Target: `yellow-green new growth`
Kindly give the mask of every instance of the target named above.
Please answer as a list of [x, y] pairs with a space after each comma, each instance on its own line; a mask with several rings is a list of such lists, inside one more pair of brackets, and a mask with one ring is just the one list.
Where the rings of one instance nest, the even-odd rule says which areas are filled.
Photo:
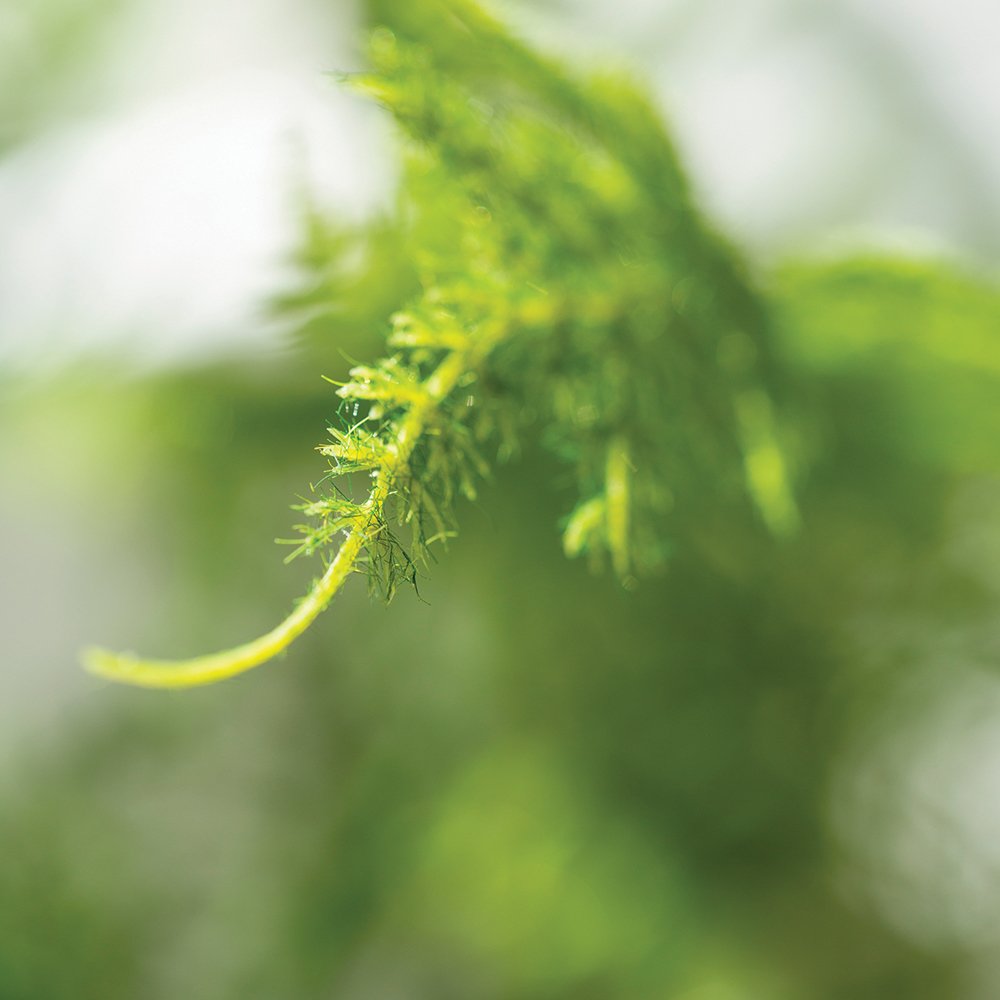
[[[776, 379], [768, 317], [733, 253], [697, 213], [668, 137], [642, 93], [618, 78], [579, 79], [524, 47], [465, 0], [427, 0], [398, 8], [397, 32], [378, 30], [372, 44], [373, 71], [353, 84], [385, 104], [411, 142], [395, 239], [406, 248], [420, 292], [393, 318], [389, 358], [354, 369], [338, 389], [344, 422], [319, 449], [346, 486], [297, 507], [308, 519], [291, 555], [335, 552], [325, 572], [290, 616], [263, 637], [225, 652], [171, 663], [91, 650], [85, 657], [89, 670], [108, 678], [151, 687], [187, 687], [228, 678], [274, 658], [308, 627], [354, 571], [364, 569], [373, 587], [389, 597], [426, 556], [428, 545], [453, 535], [452, 504], [457, 495], [471, 496], [491, 466], [479, 452], [488, 443], [504, 457], [528, 428], [571, 472], [578, 502], [563, 534], [566, 553], [609, 563], [623, 584], [663, 564], [671, 546], [671, 517], [711, 496], [729, 510], [755, 514], [776, 535], [792, 529], [797, 519], [772, 401]], [[367, 485], [360, 502], [350, 496], [359, 476]], [[395, 537], [394, 523], [410, 533], [406, 545]], [[327, 300], [339, 292], [319, 283]]]
[[[425, 381], [407, 390], [410, 403], [406, 416], [399, 423], [394, 438], [383, 447], [369, 449], [362, 454], [350, 437], [335, 431], [340, 443], [320, 448], [350, 462], [371, 463], [376, 476], [368, 498], [357, 508], [364, 521], [350, 528], [332, 563], [293, 612], [276, 627], [254, 641], [218, 653], [177, 661], [152, 660], [95, 649], [84, 652], [86, 669], [99, 676], [135, 685], [156, 688], [178, 688], [198, 686], [226, 679], [265, 663], [284, 651], [322, 612], [354, 570], [362, 553], [385, 529], [385, 505], [396, 481], [404, 475], [415, 447], [439, 406], [465, 377], [475, 372], [479, 363], [501, 337], [505, 329], [499, 325], [492, 331], [480, 330], [478, 338], [452, 350]], [[358, 381], [347, 383], [339, 393], [346, 398], [355, 398], [353, 390], [377, 384], [368, 369], [354, 370]], [[382, 394], [363, 398], [383, 400]]]

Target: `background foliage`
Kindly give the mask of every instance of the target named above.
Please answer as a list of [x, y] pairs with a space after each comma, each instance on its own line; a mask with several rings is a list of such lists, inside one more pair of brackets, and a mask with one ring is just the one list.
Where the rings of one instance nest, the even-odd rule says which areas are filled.
[[[899, 790], [918, 751], [921, 713], [996, 661], [996, 443], [999, 298], [989, 283], [953, 264], [868, 258], [795, 263], [754, 278], [767, 302], [785, 446], [796, 461], [801, 530], [785, 541], [762, 532], [755, 514], [699, 478], [671, 515], [669, 568], [629, 593], [562, 556], [559, 528], [577, 488], [532, 433], [461, 515], [462, 534], [421, 584], [422, 602], [406, 591], [386, 610], [352, 587], [286, 662], [235, 684], [176, 697], [88, 688], [87, 699], [116, 704], [76, 727], [68, 751], [37, 754], [7, 779], [0, 819], [0, 997], [456, 997], [939, 998], [975, 996], [976, 968], [962, 916], [933, 869], [939, 840], [957, 872], [975, 868], [975, 847], [949, 828], [901, 822], [915, 806]], [[298, 348], [264, 368], [227, 362], [132, 381], [105, 365], [3, 395], [3, 433], [26, 454], [59, 449], [68, 507], [97, 503], [108, 513], [101, 549], [142, 545], [153, 582], [126, 640], [188, 654], [254, 629], [308, 580], [309, 566], [280, 571], [269, 538], [286, 533], [289, 492], [318, 474], [308, 448], [340, 402], [314, 374], [343, 375], [338, 355], [377, 356], [388, 313], [411, 298], [418, 279], [391, 220], [365, 229], [362, 253], [343, 269], [344, 229], [307, 209], [298, 288], [276, 304], [299, 325]], [[379, 8], [404, 34], [417, 7]]]

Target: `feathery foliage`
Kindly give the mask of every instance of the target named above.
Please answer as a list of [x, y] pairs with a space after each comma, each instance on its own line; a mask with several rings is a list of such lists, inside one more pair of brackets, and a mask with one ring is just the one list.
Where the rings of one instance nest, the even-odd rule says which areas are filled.
[[[388, 25], [372, 33], [369, 72], [346, 78], [347, 84], [383, 104], [406, 137], [404, 178], [396, 218], [343, 238], [319, 294], [286, 297], [284, 305], [305, 315], [334, 307], [330, 297], [349, 293], [349, 281], [339, 280], [372, 241], [397, 243], [401, 268], [412, 268], [415, 292], [391, 317], [387, 356], [373, 364], [357, 365], [336, 385], [341, 419], [319, 451], [331, 461], [325, 478], [303, 504], [292, 556], [319, 554], [326, 571], [288, 619], [260, 639], [220, 654], [174, 663], [91, 651], [86, 663], [102, 676], [150, 686], [189, 686], [229, 677], [275, 656], [308, 626], [353, 573], [363, 570], [373, 591], [389, 599], [456, 530], [454, 501], [472, 497], [494, 463], [514, 455], [524, 434], [538, 435], [573, 477], [577, 502], [564, 521], [564, 551], [610, 567], [625, 586], [663, 567], [678, 539], [672, 529], [672, 513], [711, 501], [754, 516], [774, 537], [794, 533], [798, 519], [778, 417], [794, 366], [804, 362], [773, 329], [772, 309], [750, 280], [738, 256], [699, 214], [657, 111], [631, 82], [616, 75], [579, 76], [536, 54], [466, 0], [434, 0], [424, 4], [381, 4]], [[777, 318], [795, 327], [794, 305], [829, 289], [791, 274], [792, 307], [778, 299]]]

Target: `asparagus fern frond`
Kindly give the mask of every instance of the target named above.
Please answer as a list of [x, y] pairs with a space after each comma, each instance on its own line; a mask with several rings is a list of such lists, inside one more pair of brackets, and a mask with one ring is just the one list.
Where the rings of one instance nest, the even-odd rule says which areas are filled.
[[[264, 637], [225, 653], [173, 663], [91, 651], [86, 664], [101, 676], [147, 686], [180, 687], [208, 683], [243, 672], [275, 656], [310, 624], [354, 571], [365, 570], [373, 588], [389, 598], [427, 556], [429, 546], [454, 534], [452, 506], [457, 495], [471, 496], [491, 465], [484, 455], [510, 453], [519, 432], [538, 426], [547, 445], [572, 470], [579, 500], [565, 527], [564, 550], [608, 562], [625, 584], [662, 564], [670, 546], [671, 509], [708, 490], [734, 504], [755, 504], [763, 522], [778, 534], [792, 529], [796, 516], [774, 415], [775, 372], [766, 313], [735, 255], [696, 211], [669, 140], [652, 108], [632, 86], [610, 78], [580, 79], [532, 53], [467, 2], [434, 3], [400, 8], [396, 33], [384, 27], [374, 34], [371, 71], [349, 82], [386, 106], [410, 141], [400, 234], [409, 247], [422, 290], [391, 321], [388, 356], [376, 364], [355, 367], [338, 387], [344, 422], [319, 449], [346, 485], [299, 507], [310, 518], [292, 555], [318, 553], [329, 560], [326, 570], [289, 618]], [[351, 499], [358, 477], [370, 484], [361, 500]]]

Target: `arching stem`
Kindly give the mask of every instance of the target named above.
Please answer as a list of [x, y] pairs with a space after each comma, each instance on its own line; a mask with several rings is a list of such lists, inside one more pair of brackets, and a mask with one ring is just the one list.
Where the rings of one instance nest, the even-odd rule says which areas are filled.
[[357, 531], [346, 539], [326, 571], [292, 613], [273, 629], [257, 639], [225, 651], [184, 660], [170, 661], [141, 659], [128, 654], [118, 654], [100, 649], [89, 649], [83, 653], [84, 666], [93, 674], [116, 681], [151, 688], [182, 688], [206, 685], [237, 675], [268, 661], [286, 649], [315, 619], [326, 607], [350, 574], [363, 544], [363, 532]]

